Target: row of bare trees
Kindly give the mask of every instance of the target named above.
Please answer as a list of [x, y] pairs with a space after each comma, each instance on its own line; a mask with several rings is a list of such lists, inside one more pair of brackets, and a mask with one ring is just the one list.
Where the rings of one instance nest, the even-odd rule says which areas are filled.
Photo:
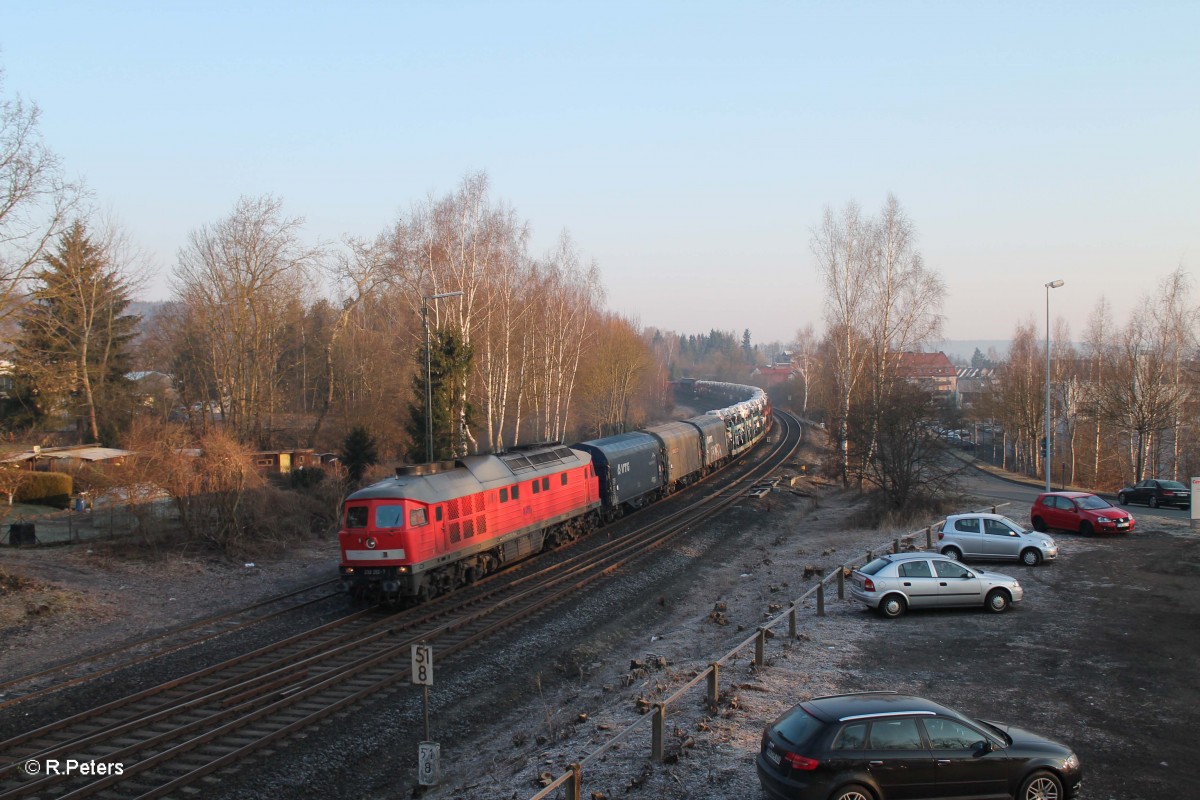
[[[425, 322], [429, 326], [434, 397], [450, 406], [445, 414], [434, 414], [435, 458], [498, 449], [525, 441], [560, 440], [578, 432], [622, 430], [648, 413], [632, 395], [651, 391], [645, 377], [654, 373], [650, 348], [630, 322], [603, 312], [603, 291], [595, 264], [585, 264], [566, 232], [552, 250], [538, 257], [528, 253], [529, 228], [507, 204], [491, 200], [486, 174], [471, 174], [452, 193], [420, 201], [372, 240], [350, 240], [345, 248], [302, 246], [299, 233], [302, 220], [286, 216], [277, 198], [241, 199], [228, 218], [193, 231], [173, 275], [175, 301], [157, 319], [147, 339], [155, 363], [175, 377], [184, 404], [200, 424], [220, 418], [244, 440], [267, 446], [300, 417], [308, 418], [307, 445], [316, 446], [331, 415], [344, 428], [367, 423], [383, 442], [418, 459], [427, 456], [408, 411], [423, 414]], [[467, 359], [466, 378], [444, 393], [440, 382], [449, 347]], [[338, 285], [339, 302], [319, 299], [315, 289], [321, 270]]]
[[[1112, 489], [1148, 477], [1185, 478], [1200, 469], [1200, 458], [1192, 452], [1200, 416], [1200, 368], [1197, 333], [1200, 311], [1192, 302], [1189, 276], [1181, 267], [1166, 277], [1122, 326], [1103, 299], [1095, 307], [1080, 343], [1073, 343], [1070, 328], [1059, 319], [1050, 342], [1051, 384], [1052, 475], [1062, 483]], [[1031, 475], [1045, 475], [1046, 342], [1031, 320], [1016, 327], [1009, 355], [998, 371], [996, 390], [985, 397], [973, 413], [979, 421], [995, 420], [1003, 429], [1007, 466]]]

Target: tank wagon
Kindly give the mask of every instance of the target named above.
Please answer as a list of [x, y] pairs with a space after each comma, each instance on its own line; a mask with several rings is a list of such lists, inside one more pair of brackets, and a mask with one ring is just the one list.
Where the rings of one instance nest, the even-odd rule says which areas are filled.
[[421, 601], [469, 584], [500, 567], [571, 540], [620, 515], [650, 503], [699, 478], [751, 447], [767, 431], [770, 409], [760, 388], [696, 380], [690, 387], [698, 396], [726, 405], [703, 416], [571, 445], [548, 443], [523, 446], [499, 453], [398, 468], [395, 476], [354, 492], [344, 501], [340, 536], [342, 589], [381, 602], [397, 604]]

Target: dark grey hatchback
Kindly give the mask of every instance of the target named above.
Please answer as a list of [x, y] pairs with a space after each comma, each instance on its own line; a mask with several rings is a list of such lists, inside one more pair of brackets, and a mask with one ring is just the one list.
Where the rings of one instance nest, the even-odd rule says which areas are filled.
[[765, 729], [756, 768], [766, 794], [782, 800], [894, 800], [898, 798], [1012, 798], [1019, 800], [1062, 800], [1079, 796], [1083, 780], [1079, 760], [1069, 747], [1012, 726], [972, 719], [930, 700], [888, 692], [868, 692], [815, 698], [798, 704]]

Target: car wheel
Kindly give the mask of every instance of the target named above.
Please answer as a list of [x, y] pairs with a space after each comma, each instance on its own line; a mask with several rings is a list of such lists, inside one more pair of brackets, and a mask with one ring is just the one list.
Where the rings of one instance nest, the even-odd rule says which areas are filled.
[[952, 560], [961, 561], [963, 556], [960, 550], [956, 547], [951, 546], [946, 548], [942, 551], [943, 555]]
[[1152, 496], [1149, 501], [1149, 506], [1154, 509], [1157, 509], [1159, 506], [1159, 501], [1157, 497]]
[[1119, 493], [1118, 498], [1118, 503], [1123, 506], [1127, 504], [1127, 497], [1125, 493]]
[[1032, 521], [1033, 526], [1036, 531], [1041, 532], [1046, 532], [1047, 527], [1044, 521], [1039, 517], [1034, 517]]
[[889, 595], [882, 600], [879, 607], [881, 613], [888, 618], [895, 618], [904, 614], [908, 605], [901, 595]]
[[[873, 795], [864, 787], [855, 784], [851, 784], [840, 788], [830, 795], [831, 800], [874, 800]], [[1037, 797], [1035, 795], [1030, 797]]]
[[1034, 548], [1028, 548], [1021, 553], [1021, 561], [1028, 566], [1036, 566], [1041, 562], [1042, 558], [1040, 551]]
[[1056, 775], [1047, 771], [1039, 771], [1034, 773], [1024, 782], [1018, 795], [1019, 800], [1062, 800], [1063, 796], [1062, 783]]
[[1091, 524], [1086, 521], [1081, 521], [1079, 529], [1079, 533], [1083, 536], [1091, 536], [1093, 533], [1093, 529]]
[[1009, 608], [1011, 599], [1007, 592], [1000, 589], [993, 589], [986, 597], [985, 604], [988, 610], [994, 613], [1002, 613]]

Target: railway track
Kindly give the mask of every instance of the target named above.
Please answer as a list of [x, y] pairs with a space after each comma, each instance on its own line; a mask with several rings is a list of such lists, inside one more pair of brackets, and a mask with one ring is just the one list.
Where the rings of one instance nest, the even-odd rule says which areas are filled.
[[[416, 643], [435, 644], [441, 664], [453, 664], [455, 656], [555, 606], [576, 593], [684, 534], [691, 525], [742, 498], [758, 479], [783, 463], [799, 443], [798, 423], [779, 414], [780, 432], [769, 454], [728, 486], [710, 487], [704, 484], [668, 502], [665, 514], [626, 533], [590, 537], [547, 558], [534, 560], [402, 615], [387, 616], [372, 608], [244, 655], [0, 743], [0, 800], [28, 796], [66, 798], [93, 796], [154, 798], [172, 795], [212, 773], [245, 760], [257, 752], [367, 698], [407, 688], [410, 647]], [[119, 774], [48, 774], [47, 763], [69, 759], [121, 766]]]
[[271, 597], [254, 604], [222, 614], [208, 617], [67, 661], [39, 671], [0, 682], [0, 712], [8, 708], [105, 675], [133, 667], [223, 636], [238, 632], [338, 596], [337, 579], [330, 579]]

